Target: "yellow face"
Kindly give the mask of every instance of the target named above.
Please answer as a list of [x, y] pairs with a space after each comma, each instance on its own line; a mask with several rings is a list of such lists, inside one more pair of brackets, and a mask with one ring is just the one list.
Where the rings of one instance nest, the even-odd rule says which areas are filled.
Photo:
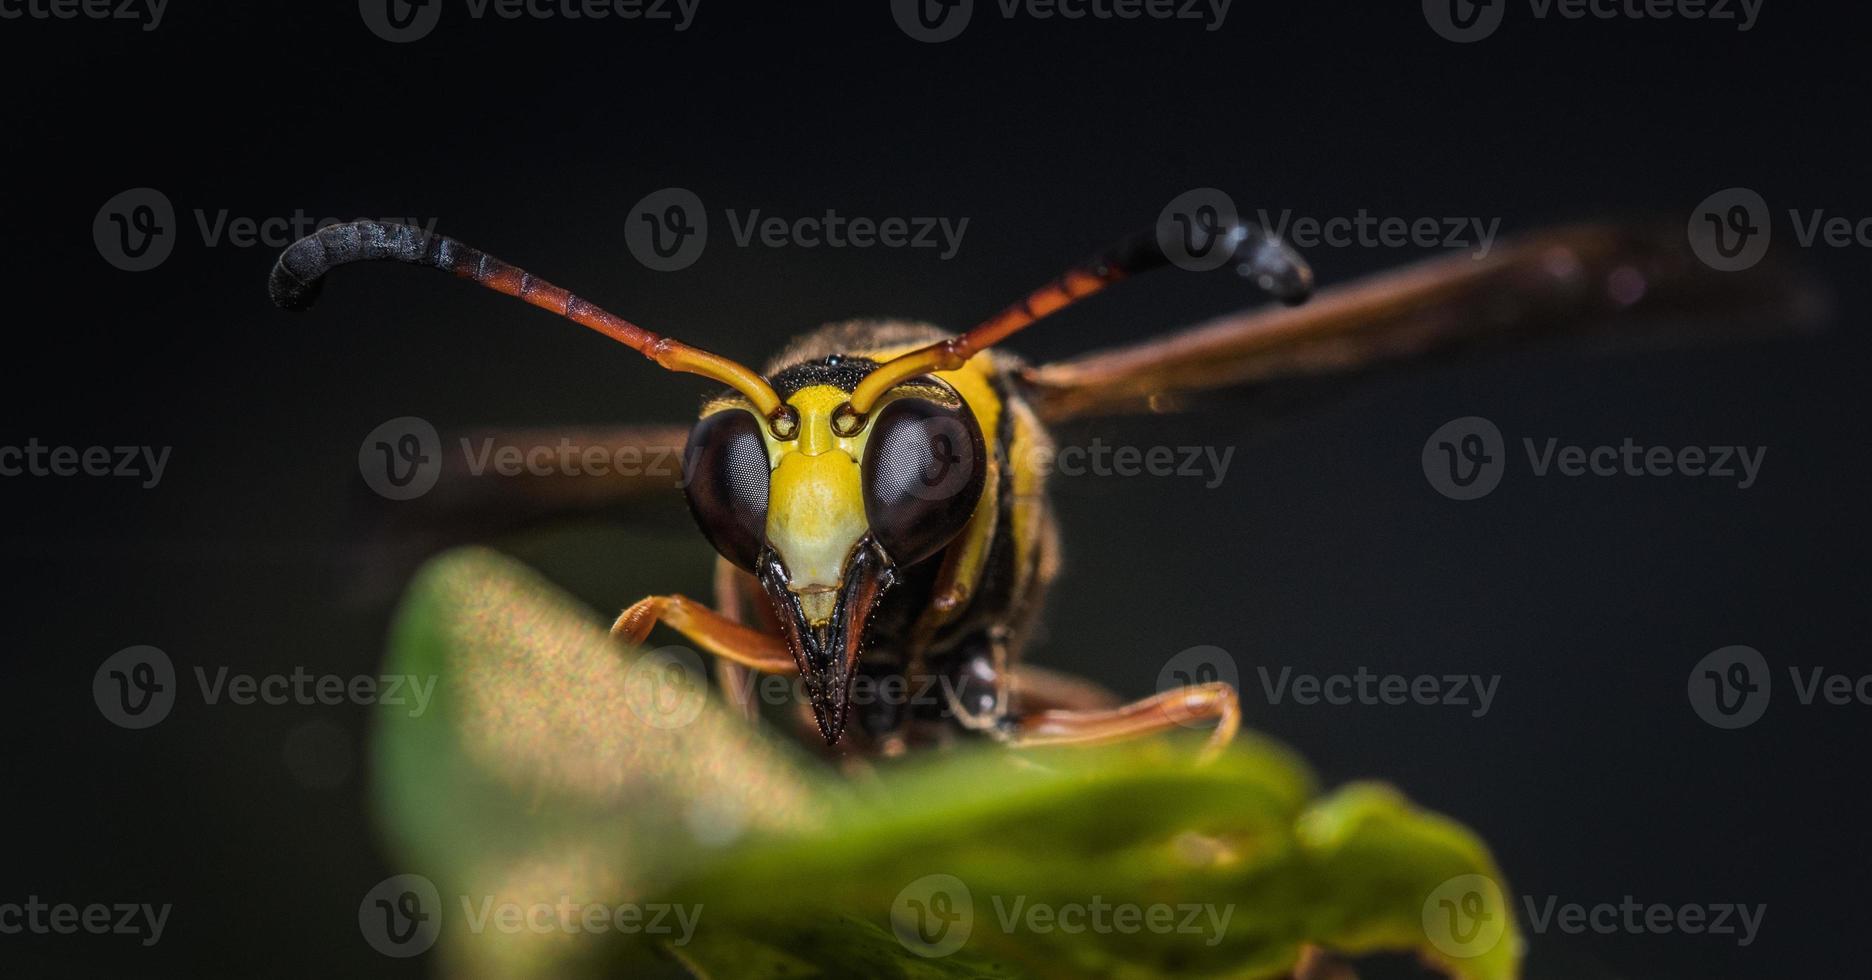
[[836, 434], [832, 426], [832, 413], [850, 397], [848, 392], [826, 384], [803, 388], [787, 400], [799, 413], [799, 434], [795, 440], [782, 442], [763, 429], [772, 465], [765, 538], [787, 566], [789, 588], [799, 595], [812, 623], [828, 619], [846, 560], [868, 529], [863, 496], [860, 464], [873, 427], [867, 426], [850, 438]]

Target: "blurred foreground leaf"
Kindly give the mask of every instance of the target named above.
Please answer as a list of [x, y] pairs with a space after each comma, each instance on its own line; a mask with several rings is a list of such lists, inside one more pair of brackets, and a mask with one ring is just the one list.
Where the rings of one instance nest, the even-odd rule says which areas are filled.
[[1171, 739], [1109, 748], [1014, 752], [995, 747], [911, 759], [850, 782], [736, 717], [671, 669], [671, 660], [614, 644], [599, 619], [520, 566], [489, 551], [463, 550], [437, 559], [418, 578], [397, 621], [386, 673], [438, 677], [435, 699], [425, 713], [384, 705], [376, 735], [376, 796], [401, 870], [429, 877], [442, 895], [440, 954], [446, 973], [476, 976], [610, 974], [677, 965], [716, 978], [797, 975], [892, 977], [1111, 975], [1285, 976], [1308, 944], [1350, 953], [1413, 949], [1452, 974], [1489, 980], [1515, 976], [1522, 942], [1487, 848], [1458, 823], [1416, 809], [1389, 787], [1360, 783], [1319, 798], [1304, 765], [1282, 748], [1248, 736], [1210, 766], [1194, 765], [1195, 745]]

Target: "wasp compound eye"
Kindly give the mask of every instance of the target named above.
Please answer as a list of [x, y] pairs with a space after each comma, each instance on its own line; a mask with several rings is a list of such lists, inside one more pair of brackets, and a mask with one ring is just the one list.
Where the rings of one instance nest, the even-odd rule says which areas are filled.
[[904, 397], [891, 401], [877, 413], [862, 463], [861, 476], [866, 517], [876, 541], [899, 567], [915, 564], [939, 551], [960, 532], [973, 513], [981, 495], [986, 475], [986, 451], [980, 429], [966, 406], [948, 407], [920, 397]]
[[753, 572], [762, 547], [769, 500], [770, 467], [768, 454], [760, 432], [763, 422], [747, 411], [728, 408], [705, 417], [692, 429], [684, 454], [685, 494], [692, 513], [702, 533], [722, 556], [745, 570]]

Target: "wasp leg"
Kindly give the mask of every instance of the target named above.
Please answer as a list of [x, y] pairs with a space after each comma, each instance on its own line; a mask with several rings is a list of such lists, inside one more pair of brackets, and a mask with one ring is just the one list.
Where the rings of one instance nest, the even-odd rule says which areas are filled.
[[1012, 699], [1023, 712], [1047, 710], [1093, 711], [1115, 708], [1123, 703], [1118, 697], [1093, 682], [1074, 675], [1022, 663], [1013, 669]]
[[648, 596], [625, 610], [611, 627], [611, 635], [636, 645], [642, 643], [654, 625], [660, 622], [674, 629], [706, 651], [739, 665], [770, 674], [793, 674], [798, 667], [781, 636], [763, 633], [727, 619], [700, 603], [680, 595]]
[[[351, 529], [361, 569], [347, 576], [347, 587], [366, 596], [399, 591], [420, 561], [459, 543], [487, 541], [501, 535], [536, 528], [597, 521], [651, 527], [682, 519], [681, 464], [688, 431], [683, 427], [645, 426], [602, 429], [500, 430], [440, 433], [439, 453], [406, 457], [401, 452], [398, 432], [367, 443], [374, 473], [389, 476], [406, 473], [416, 464], [435, 474], [434, 486], [414, 499], [392, 501], [360, 487]], [[503, 459], [526, 460], [526, 469], [507, 471]]]
[[1226, 683], [1214, 682], [1173, 689], [1123, 706], [1101, 710], [1042, 710], [1016, 717], [1006, 740], [1018, 747], [1104, 743], [1156, 734], [1198, 721], [1215, 720], [1215, 726], [1201, 758], [1211, 759], [1232, 740], [1240, 725], [1240, 702], [1234, 689]]
[[1292, 973], [1292, 980], [1358, 980], [1357, 975], [1349, 965], [1335, 959], [1319, 946], [1304, 946], [1302, 950], [1301, 956]]
[[[724, 559], [718, 559], [713, 580], [713, 590], [716, 612], [725, 620], [738, 624], [745, 624], [742, 580], [752, 578]], [[743, 718], [751, 722], [759, 715], [749, 676], [749, 668], [725, 658], [717, 658], [714, 665], [718, 687]]]

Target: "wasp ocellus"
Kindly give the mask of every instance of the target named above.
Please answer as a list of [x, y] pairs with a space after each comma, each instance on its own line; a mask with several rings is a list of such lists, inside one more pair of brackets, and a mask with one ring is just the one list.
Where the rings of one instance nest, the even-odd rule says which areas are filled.
[[[661, 624], [715, 657], [721, 686], [751, 715], [746, 672], [796, 676], [807, 696], [800, 722], [840, 752], [886, 754], [975, 735], [1018, 746], [1105, 742], [1206, 723], [1211, 751], [1230, 740], [1242, 719], [1236, 692], [1222, 682], [1193, 684], [1123, 705], [1092, 684], [1023, 664], [1022, 653], [1060, 563], [1060, 543], [1042, 465], [1052, 426], [1080, 417], [1168, 409], [1197, 391], [1318, 376], [1551, 335], [1595, 336], [1625, 342], [1710, 334], [1719, 316], [1727, 328], [1785, 324], [1798, 299], [1774, 273], [1719, 274], [1698, 264], [1681, 237], [1619, 226], [1580, 226], [1540, 233], [1486, 256], [1436, 259], [1310, 296], [1313, 277], [1307, 264], [1278, 238], [1251, 224], [1229, 221], [1204, 246], [1226, 250], [1224, 263], [1281, 304], [1061, 363], [1033, 366], [995, 346], [1039, 320], [1128, 278], [1173, 265], [1175, 228], [1151, 228], [1082, 263], [970, 330], [956, 335], [916, 321], [872, 320], [832, 324], [798, 338], [759, 371], [642, 328], [531, 274], [453, 240], [408, 227], [367, 221], [326, 228], [285, 250], [269, 280], [273, 301], [288, 310], [309, 307], [331, 268], [360, 261], [391, 260], [443, 270], [563, 316], [633, 348], [664, 368], [717, 381], [689, 432], [650, 427], [611, 434], [610, 442], [680, 452], [688, 509], [718, 556], [713, 605], [679, 595], [652, 595], [625, 608], [611, 632], [636, 645]], [[626, 481], [566, 495], [539, 483], [525, 503], [535, 514], [564, 515], [649, 491]], [[852, 697], [861, 681], [877, 691], [935, 690], [937, 697]]]

